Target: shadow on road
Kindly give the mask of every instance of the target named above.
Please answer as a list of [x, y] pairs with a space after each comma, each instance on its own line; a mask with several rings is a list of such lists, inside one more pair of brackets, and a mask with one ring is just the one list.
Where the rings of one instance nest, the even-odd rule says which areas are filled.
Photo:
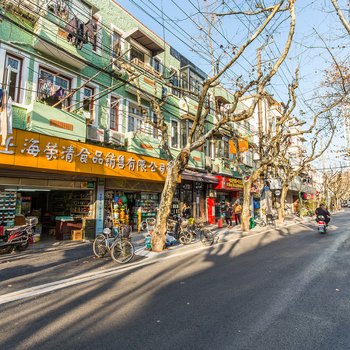
[[[287, 299], [284, 303], [283, 295], [289, 295], [292, 281], [299, 281], [300, 270], [295, 268], [295, 260], [306, 269], [310, 262], [310, 256], [316, 259], [318, 250], [327, 244], [326, 240], [320, 240], [314, 231], [309, 231], [312, 226], [304, 225], [303, 232], [298, 228], [292, 227], [250, 238], [239, 237], [236, 241], [218, 244], [204, 250], [196, 251], [192, 255], [180, 256], [129, 271], [125, 271], [115, 276], [78, 285], [30, 300], [26, 300], [1, 306], [3, 316], [0, 322], [2, 333], [0, 344], [1, 350], [14, 349], [176, 349], [252, 349], [259, 336], [290, 306]], [[265, 314], [271, 314], [271, 319], [265, 318], [266, 325], [259, 321]], [[51, 268], [52, 264], [38, 268], [37, 273]], [[300, 342], [308, 342], [307, 335], [301, 336]], [[336, 236], [328, 235], [327, 241], [335, 240]], [[65, 268], [63, 255], [61, 268]], [[276, 304], [280, 308], [274, 311]], [[295, 289], [302, 288], [296, 284]]]

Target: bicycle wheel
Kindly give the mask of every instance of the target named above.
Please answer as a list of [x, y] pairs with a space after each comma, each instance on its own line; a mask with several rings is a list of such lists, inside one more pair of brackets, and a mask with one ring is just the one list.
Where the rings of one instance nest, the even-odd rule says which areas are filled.
[[111, 249], [111, 256], [113, 260], [121, 264], [129, 262], [134, 256], [134, 248], [130, 241], [126, 240], [121, 240], [123, 241], [115, 241], [112, 246]]
[[96, 257], [101, 258], [107, 253], [106, 240], [104, 235], [100, 234], [95, 239], [93, 243], [93, 252]]
[[208, 230], [206, 229], [202, 229], [200, 233], [200, 240], [202, 244], [206, 246], [210, 246], [213, 245], [215, 238], [214, 239], [214, 234]]
[[193, 239], [193, 234], [191, 232], [187, 231], [180, 233], [179, 241], [180, 243], [186, 245], [191, 243]]

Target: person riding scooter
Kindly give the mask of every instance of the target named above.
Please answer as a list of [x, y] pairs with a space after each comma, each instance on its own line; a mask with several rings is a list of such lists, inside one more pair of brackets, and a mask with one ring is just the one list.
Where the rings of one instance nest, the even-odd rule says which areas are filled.
[[316, 222], [318, 221], [318, 217], [321, 216], [323, 216], [327, 226], [330, 221], [330, 217], [331, 215], [329, 211], [327, 209], [325, 205], [326, 204], [320, 204], [320, 206], [315, 210], [316, 218]]

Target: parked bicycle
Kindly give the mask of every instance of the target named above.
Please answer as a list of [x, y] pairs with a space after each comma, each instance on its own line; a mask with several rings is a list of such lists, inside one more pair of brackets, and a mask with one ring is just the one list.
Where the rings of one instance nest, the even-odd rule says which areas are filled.
[[188, 229], [188, 220], [184, 219], [177, 215], [176, 215], [167, 220], [167, 233], [172, 236], [176, 238], [180, 243], [185, 245], [191, 243], [193, 239], [193, 234]]
[[133, 246], [129, 239], [130, 231], [131, 231], [130, 226], [126, 226], [113, 227], [112, 229], [108, 228], [104, 229], [102, 234], [97, 235], [93, 243], [93, 252], [96, 257], [101, 258], [108, 252], [109, 252], [113, 260], [121, 264], [131, 261], [134, 256], [135, 251]]
[[204, 222], [202, 219], [198, 219], [190, 218], [189, 221], [188, 231], [192, 233], [192, 241], [196, 241], [198, 238], [202, 244], [206, 246], [210, 246], [214, 243], [215, 239], [215, 234], [208, 229], [204, 227]]

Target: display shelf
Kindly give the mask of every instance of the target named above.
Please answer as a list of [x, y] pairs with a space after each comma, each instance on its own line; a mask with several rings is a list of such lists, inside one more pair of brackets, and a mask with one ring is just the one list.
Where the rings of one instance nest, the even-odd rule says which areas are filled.
[[17, 192], [0, 191], [0, 225], [2, 224], [6, 226], [13, 226], [15, 221], [16, 206], [17, 196]]
[[81, 192], [77, 193], [73, 193], [71, 200], [71, 214], [78, 215], [85, 217], [90, 217], [92, 214], [92, 191], [84, 191], [83, 193]]

